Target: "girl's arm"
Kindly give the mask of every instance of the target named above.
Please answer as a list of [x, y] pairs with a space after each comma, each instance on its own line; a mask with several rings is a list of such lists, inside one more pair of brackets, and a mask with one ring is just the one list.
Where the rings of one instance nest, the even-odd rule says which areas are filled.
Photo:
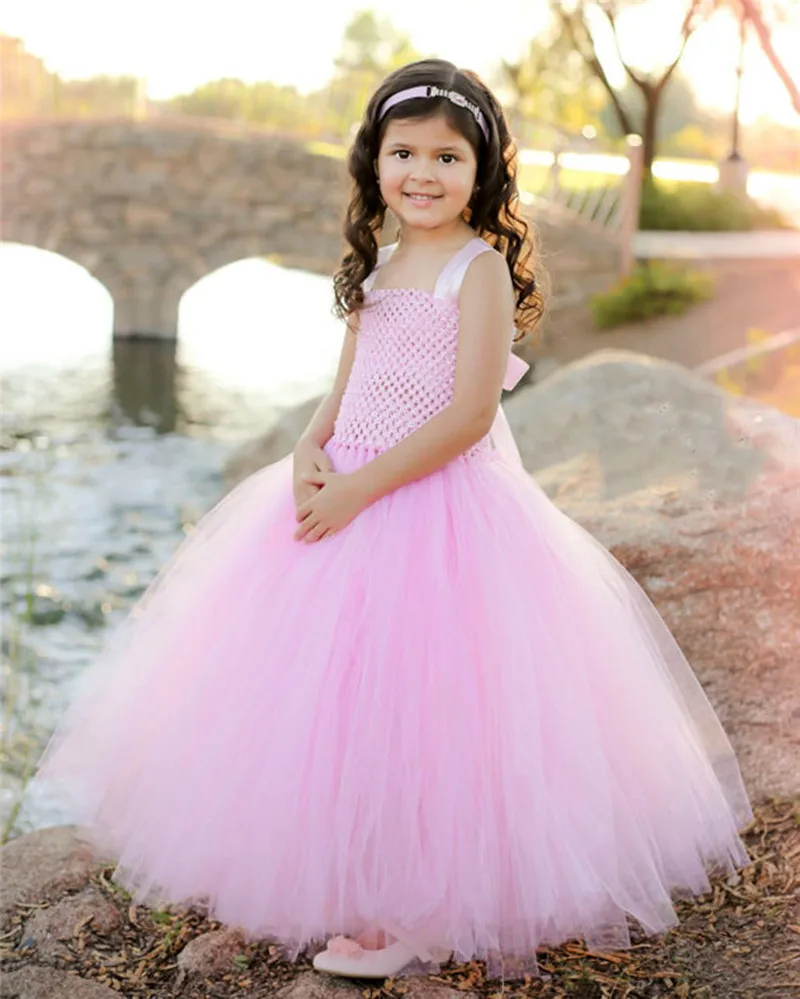
[[515, 304], [511, 279], [505, 259], [498, 252], [482, 253], [471, 263], [463, 280], [459, 296], [459, 329], [453, 400], [447, 407], [406, 438], [351, 474], [370, 503], [400, 487], [436, 471], [476, 443], [489, 432], [497, 412], [513, 334]]
[[359, 316], [356, 314], [348, 320], [334, 383], [331, 389], [321, 402], [298, 441], [298, 447], [304, 444], [309, 444], [317, 448], [322, 448], [332, 436], [335, 422], [352, 367], [355, 354], [356, 334]]
[[293, 492], [296, 510], [316, 495], [320, 487], [310, 482], [308, 477], [324, 472], [333, 472], [333, 465], [324, 447], [333, 434], [334, 427], [355, 354], [355, 330], [358, 319], [356, 315], [348, 322], [340, 355], [338, 368], [333, 387], [320, 403], [293, 450]]

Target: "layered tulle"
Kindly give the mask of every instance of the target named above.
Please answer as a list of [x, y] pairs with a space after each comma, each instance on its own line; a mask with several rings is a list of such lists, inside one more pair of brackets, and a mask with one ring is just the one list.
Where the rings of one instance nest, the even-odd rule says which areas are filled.
[[[284, 942], [292, 955], [325, 936], [378, 926], [418, 947], [445, 946], [462, 959], [502, 954], [532, 959], [537, 946], [583, 936], [591, 946], [626, 946], [630, 917], [649, 933], [675, 923], [672, 894], [706, 890], [708, 866], [730, 869], [748, 860], [736, 831], [752, 817], [731, 747], [683, 655], [644, 592], [599, 542], [558, 510], [525, 472], [493, 453], [459, 460], [371, 505], [343, 532], [315, 545], [295, 541], [290, 458], [262, 470], [235, 489], [200, 523], [91, 671], [45, 754], [38, 779], [60, 781], [88, 837], [119, 862], [114, 876], [140, 899], [205, 900], [215, 918]], [[370, 458], [368, 451], [328, 445], [336, 469], [347, 472]]]

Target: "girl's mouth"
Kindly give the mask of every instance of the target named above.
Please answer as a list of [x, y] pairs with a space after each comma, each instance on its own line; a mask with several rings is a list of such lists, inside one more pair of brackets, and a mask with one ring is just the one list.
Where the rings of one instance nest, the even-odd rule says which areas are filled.
[[441, 197], [440, 195], [428, 195], [405, 193], [404, 197], [408, 198], [415, 205], [422, 207], [428, 206]]

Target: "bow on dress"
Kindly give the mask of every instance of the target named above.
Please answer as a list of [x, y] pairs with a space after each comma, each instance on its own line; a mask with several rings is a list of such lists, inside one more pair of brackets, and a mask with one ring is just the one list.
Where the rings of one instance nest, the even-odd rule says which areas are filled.
[[509, 355], [506, 371], [503, 383], [503, 389], [509, 391], [514, 388], [527, 370], [529, 370], [530, 365], [517, 355], [512, 352]]

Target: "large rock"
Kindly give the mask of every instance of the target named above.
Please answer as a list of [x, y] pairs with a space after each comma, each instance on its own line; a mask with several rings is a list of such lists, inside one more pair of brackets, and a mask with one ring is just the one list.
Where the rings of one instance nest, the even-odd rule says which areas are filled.
[[20, 948], [35, 948], [40, 958], [51, 959], [65, 956], [69, 951], [60, 941], [69, 940], [85, 925], [89, 924], [92, 931], [102, 936], [112, 933], [122, 925], [122, 916], [112, 901], [94, 887], [88, 886], [76, 895], [69, 895], [53, 905], [37, 911], [26, 921]]
[[641, 491], [657, 496], [678, 495], [688, 502], [703, 503], [741, 496], [752, 489], [766, 472], [800, 465], [800, 424], [784, 414], [726, 392], [678, 364], [620, 350], [602, 350], [563, 367], [534, 386], [520, 390], [504, 406], [525, 466], [554, 499], [576, 495], [593, 501], [636, 500]]
[[242, 931], [236, 927], [225, 927], [222, 929], [209, 931], [195, 938], [183, 948], [178, 957], [178, 975], [179, 981], [191, 976], [208, 977], [231, 971], [235, 957], [243, 952], [246, 942]]
[[73, 825], [46, 828], [29, 833], [7, 843], [0, 851], [0, 865], [3, 875], [0, 885], [0, 927], [5, 927], [16, 907], [23, 903], [37, 903], [55, 901], [64, 893], [81, 888], [86, 884], [96, 861], [89, 846], [80, 840]]
[[224, 480], [227, 488], [231, 488], [243, 479], [258, 469], [291, 454], [300, 435], [305, 429], [321, 401], [321, 397], [317, 397], [285, 412], [277, 422], [269, 431], [238, 449], [228, 461], [224, 470]]
[[101, 983], [81, 978], [74, 974], [59, 969], [37, 966], [26, 966], [0, 976], [0, 995], [5, 999], [119, 999], [120, 993]]
[[[364, 992], [366, 981], [358, 981], [330, 976], [316, 972], [305, 972], [275, 993], [274, 999], [344, 999], [360, 997]], [[451, 988], [440, 982], [433, 981], [426, 977], [411, 976], [402, 979], [405, 999], [469, 999], [474, 993]]]
[[800, 794], [798, 755], [800, 716], [800, 421], [750, 400], [734, 397], [677, 365], [621, 351], [602, 351], [568, 366], [509, 400], [506, 410], [526, 466], [557, 506], [597, 537], [635, 577], [653, 601], [692, 664], [735, 745], [751, 795]]

